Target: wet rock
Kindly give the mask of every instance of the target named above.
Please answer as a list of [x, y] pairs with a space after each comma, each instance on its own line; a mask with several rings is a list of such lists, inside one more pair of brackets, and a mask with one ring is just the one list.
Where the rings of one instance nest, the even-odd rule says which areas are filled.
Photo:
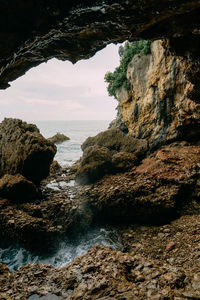
[[[43, 182], [41, 188], [40, 194], [32, 201], [27, 202], [27, 198], [22, 202], [10, 200], [4, 198], [0, 198], [0, 226], [1, 232], [4, 238], [13, 240], [26, 249], [42, 252], [49, 252], [53, 250], [57, 241], [58, 241], [66, 235], [70, 235], [73, 232], [84, 230], [89, 226], [92, 220], [89, 209], [84, 211], [80, 203], [75, 198], [75, 187], [68, 186], [66, 182], [64, 182], [62, 176], [58, 176], [60, 181], [58, 183], [55, 181], [57, 187], [49, 187], [50, 183]], [[66, 181], [68, 180], [66, 176]]]
[[55, 134], [53, 137], [46, 139], [49, 141], [53, 143], [60, 143], [65, 141], [70, 140], [70, 138], [63, 134], [59, 133]]
[[73, 174], [77, 173], [77, 172], [79, 169], [81, 165], [81, 159], [77, 161], [75, 161], [77, 162], [73, 164], [70, 168], [70, 172]]
[[0, 197], [4, 197], [18, 203], [22, 202], [26, 202], [35, 199], [37, 195], [37, 189], [35, 185], [30, 181], [29, 182], [26, 178], [19, 174], [14, 175], [10, 175], [6, 174], [0, 180]]
[[103, 147], [94, 146], [90, 146], [85, 150], [82, 158], [80, 164], [80, 166], [76, 174], [76, 181], [81, 184], [92, 183], [96, 181], [104, 175], [109, 172], [109, 171], [111, 167], [111, 154], [109, 150], [107, 148]]
[[44, 178], [48, 176], [49, 172], [50, 165], [56, 152], [56, 147], [52, 143], [48, 141], [40, 134], [38, 129], [35, 125], [29, 124], [18, 119], [5, 118], [0, 125], [0, 169], [0, 176], [3, 176], [5, 174], [11, 174], [13, 175], [19, 173], [21, 174], [29, 180], [37, 184]]
[[55, 241], [58, 240], [66, 234], [71, 233], [73, 226], [78, 223], [77, 219], [78, 219], [77, 207], [72, 201], [66, 200], [66, 197], [60, 197], [50, 199], [42, 202], [43, 203], [21, 205], [17, 207], [13, 207], [7, 203], [5, 204], [1, 199], [0, 204], [1, 208], [0, 217], [0, 227], [3, 232], [3, 236], [11, 239], [19, 243], [23, 247], [27, 249], [42, 252], [51, 251], [55, 246]]
[[[148, 260], [139, 255], [135, 255], [132, 253], [123, 253], [119, 251], [115, 251], [108, 247], [95, 246], [84, 255], [79, 257], [72, 263], [68, 266], [58, 269], [52, 266], [38, 265], [31, 265], [20, 268], [15, 274], [9, 273], [12, 278], [11, 282], [7, 282], [8, 274], [8, 270], [1, 264], [1, 275], [3, 279], [5, 275], [4, 296], [8, 295], [14, 299], [20, 295], [22, 299], [26, 299], [33, 294], [44, 296], [50, 294], [57, 295], [64, 299], [104, 299], [149, 299], [163, 299], [166, 297], [173, 299], [182, 295], [186, 290], [189, 285], [185, 279], [190, 278], [190, 272], [186, 273], [182, 268], [175, 268], [165, 263], [159, 263], [155, 260]], [[32, 293], [28, 287], [36, 287]], [[3, 293], [0, 292], [1, 298]]]

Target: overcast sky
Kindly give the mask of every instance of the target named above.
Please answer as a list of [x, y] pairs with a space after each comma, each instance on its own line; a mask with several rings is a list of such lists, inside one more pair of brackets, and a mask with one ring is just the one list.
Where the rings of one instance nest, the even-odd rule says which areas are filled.
[[108, 96], [104, 80], [104, 76], [107, 71], [113, 71], [119, 64], [118, 46], [114, 45], [110, 45], [88, 60], [83, 60], [73, 65], [69, 61], [64, 62], [53, 59], [50, 61], [28, 71], [25, 76], [20, 77], [15, 81], [11, 83], [11, 87], [6, 90], [0, 91], [0, 121], [5, 117], [19, 118], [26, 121], [43, 120], [110, 120], [114, 118], [116, 114], [115, 108], [118, 102], [113, 98]]

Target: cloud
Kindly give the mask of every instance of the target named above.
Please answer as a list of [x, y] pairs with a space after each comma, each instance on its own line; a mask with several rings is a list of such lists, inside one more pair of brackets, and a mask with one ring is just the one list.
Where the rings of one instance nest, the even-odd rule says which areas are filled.
[[111, 45], [106, 48], [95, 55], [94, 57], [87, 60], [80, 61], [74, 65], [69, 62], [62, 62], [54, 59], [35, 68], [30, 70], [26, 75], [16, 80], [8, 90], [4, 91], [0, 91], [0, 120], [8, 116], [22, 118], [26, 120], [71, 119], [113, 119], [116, 113], [115, 109], [117, 101], [108, 96], [104, 79], [105, 73], [109, 70], [113, 71], [115, 67], [119, 64], [118, 46]]

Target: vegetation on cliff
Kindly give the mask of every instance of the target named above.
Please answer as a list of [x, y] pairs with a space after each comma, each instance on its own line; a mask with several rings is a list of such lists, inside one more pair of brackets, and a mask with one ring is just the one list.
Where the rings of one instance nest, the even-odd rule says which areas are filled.
[[120, 57], [120, 65], [112, 72], [108, 71], [105, 75], [104, 79], [108, 84], [107, 91], [108, 89], [109, 96], [114, 96], [116, 99], [116, 90], [122, 86], [123, 85], [128, 91], [130, 88], [130, 83], [127, 79], [126, 76], [128, 65], [134, 56], [134, 55], [142, 53], [146, 54], [150, 54], [150, 49], [151, 41], [143, 40], [139, 41], [129, 42], [126, 42], [124, 46], [121, 45], [118, 52]]

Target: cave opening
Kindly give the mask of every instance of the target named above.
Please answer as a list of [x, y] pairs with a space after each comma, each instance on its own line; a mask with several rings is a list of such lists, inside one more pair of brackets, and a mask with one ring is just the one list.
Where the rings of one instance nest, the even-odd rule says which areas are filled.
[[[50, 177], [41, 183], [45, 197], [41, 199], [40, 194], [33, 200], [21, 199], [19, 204], [8, 198], [1, 198], [0, 226], [5, 236], [17, 242], [8, 247], [7, 242], [0, 250], [0, 256], [5, 264], [15, 271], [19, 265], [38, 262], [43, 264], [22, 267], [16, 274], [12, 274], [5, 265], [0, 265], [0, 272], [3, 277], [3, 297], [45, 298], [54, 295], [64, 299], [109, 298], [116, 299], [195, 298], [200, 296], [199, 279], [199, 241], [198, 234], [200, 227], [200, 147], [199, 134], [200, 130], [199, 79], [200, 21], [199, 23], [200, 0], [128, 1], [114, 0], [67, 1], [31, 1], [17, 0], [15, 6], [8, 0], [0, 4], [2, 14], [0, 35], [1, 47], [0, 74], [0, 88], [6, 89], [12, 81], [33, 67], [54, 58], [75, 62], [89, 57], [110, 43], [118, 43], [127, 40], [134, 41], [143, 39], [152, 41], [150, 52], [140, 54], [133, 57], [125, 75], [125, 82], [116, 96], [121, 100], [120, 113], [128, 129], [126, 133], [118, 128], [110, 129], [84, 142], [82, 159], [71, 167], [64, 169], [55, 164], [51, 171]], [[0, 132], [0, 146], [3, 150], [1, 154], [0, 169], [12, 158], [14, 163], [10, 167], [20, 167], [21, 160], [15, 159], [15, 149], [13, 145], [18, 145], [13, 133], [19, 124], [10, 130], [8, 139]], [[0, 179], [1, 187], [8, 196], [7, 183], [13, 180], [13, 174], [7, 174]], [[35, 120], [41, 119], [40, 110], [42, 103], [45, 111], [46, 99], [42, 98], [33, 105], [38, 109], [35, 113]], [[53, 106], [50, 116], [60, 109], [59, 116], [67, 116], [59, 103], [64, 102], [60, 94], [60, 100]], [[97, 121], [102, 109], [105, 116], [108, 111], [103, 105], [102, 98], [93, 115]], [[49, 257], [32, 256], [28, 249], [37, 250], [42, 247]], [[51, 88], [59, 78], [57, 69], [55, 69], [53, 81], [47, 84], [53, 98], [54, 94]], [[71, 105], [79, 119], [81, 107], [75, 100]], [[56, 255], [49, 256], [52, 244], [60, 246]], [[45, 146], [53, 155], [56, 149], [49, 140]], [[24, 132], [28, 126], [23, 124], [23, 130], [18, 132], [18, 137], [25, 141]], [[8, 152], [4, 147], [5, 143], [15, 140]], [[37, 131], [30, 125], [30, 140], [35, 142], [32, 133]], [[95, 85], [94, 71], [88, 78]], [[55, 269], [53, 265], [59, 267], [71, 262], [68, 267]], [[34, 187], [31, 182], [25, 181], [27, 188]], [[10, 110], [15, 111], [15, 106], [10, 101]], [[89, 98], [86, 90], [82, 89], [82, 94]], [[72, 71], [68, 79], [62, 78], [65, 82], [71, 80]], [[15, 174], [15, 180], [25, 180]], [[92, 93], [90, 107], [94, 106]], [[43, 140], [39, 139], [38, 147], [43, 144]], [[89, 129], [94, 130], [94, 126], [90, 122]], [[62, 145], [70, 144], [70, 140], [66, 140]], [[98, 223], [106, 226], [92, 227]], [[71, 110], [69, 121], [74, 118]], [[84, 256], [75, 257], [88, 251]], [[85, 73], [80, 75], [87, 80]], [[59, 152], [65, 151], [61, 146]], [[48, 262], [53, 266], [45, 266]], [[70, 239], [74, 233], [75, 239]]]

